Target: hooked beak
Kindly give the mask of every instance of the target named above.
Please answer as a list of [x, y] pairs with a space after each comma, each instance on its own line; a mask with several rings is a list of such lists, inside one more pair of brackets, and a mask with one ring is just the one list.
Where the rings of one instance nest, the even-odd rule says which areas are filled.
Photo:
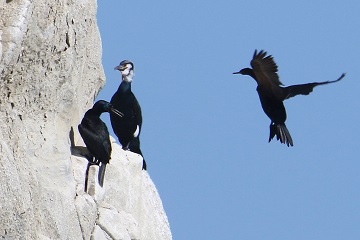
[[123, 117], [125, 115], [116, 109], [112, 107], [110, 107], [110, 111], [120, 117]]
[[118, 66], [117, 66], [113, 69], [116, 70], [122, 71], [126, 68], [124, 66], [120, 65]]

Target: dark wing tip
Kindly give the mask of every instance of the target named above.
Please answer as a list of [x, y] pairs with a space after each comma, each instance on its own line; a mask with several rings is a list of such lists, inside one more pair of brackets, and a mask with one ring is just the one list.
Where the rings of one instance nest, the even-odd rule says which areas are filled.
[[346, 73], [342, 73], [340, 77], [337, 79], [332, 81], [328, 81], [324, 83], [334, 83], [339, 81], [345, 77]]
[[253, 56], [254, 59], [257, 54], [257, 49], [255, 49]]
[[[266, 57], [267, 53], [266, 51], [262, 50], [261, 49], [258, 53], [257, 50], [255, 50], [253, 57], [253, 59], [264, 59]], [[272, 57], [270, 54], [268, 57], [272, 58]]]
[[340, 80], [346, 76], [346, 73], [342, 73], [342, 75], [337, 79]]

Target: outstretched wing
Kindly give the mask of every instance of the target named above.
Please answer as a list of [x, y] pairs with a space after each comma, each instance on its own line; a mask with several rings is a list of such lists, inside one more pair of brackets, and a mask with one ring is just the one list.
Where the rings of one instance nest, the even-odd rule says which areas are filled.
[[262, 50], [258, 53], [257, 54], [257, 50], [255, 50], [251, 64], [252, 67], [255, 75], [258, 82], [258, 84], [270, 83], [278, 85], [284, 85], [280, 82], [279, 77], [277, 73], [278, 69], [278, 68], [272, 56], [270, 55], [266, 56], [267, 54], [268, 53]]
[[294, 85], [283, 88], [284, 90], [284, 100], [301, 94], [302, 95], [309, 95], [313, 90], [316, 86], [328, 84], [340, 81], [345, 75], [345, 73], [343, 73], [337, 80], [321, 82], [316, 82], [304, 84]]

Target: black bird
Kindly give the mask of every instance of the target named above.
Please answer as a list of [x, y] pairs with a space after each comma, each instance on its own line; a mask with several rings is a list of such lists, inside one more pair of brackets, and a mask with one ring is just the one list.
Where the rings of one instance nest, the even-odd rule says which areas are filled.
[[94, 104], [92, 108], [87, 111], [78, 127], [80, 134], [84, 141], [89, 151], [93, 156], [97, 164], [102, 163], [99, 172], [99, 178], [98, 176], [100, 186], [103, 186], [104, 177], [106, 166], [110, 159], [112, 150], [108, 130], [104, 122], [100, 119], [100, 115], [104, 112], [109, 112], [121, 118], [124, 115], [116, 109], [108, 102], [103, 100], [99, 100]]
[[276, 134], [278, 140], [282, 143], [293, 146], [293, 141], [289, 132], [285, 125], [286, 117], [286, 111], [282, 101], [300, 94], [303, 95], [307, 95], [311, 93], [316, 86], [332, 83], [339, 81], [345, 76], [344, 72], [337, 80], [331, 81], [317, 82], [295, 85], [286, 87], [282, 87], [283, 84], [280, 82], [278, 74], [277, 75], [278, 68], [271, 55], [266, 56], [266, 52], [262, 50], [258, 53], [256, 49], [250, 64], [252, 68], [246, 68], [242, 69], [238, 72], [234, 72], [233, 74], [250, 75], [258, 83], [257, 89], [261, 104], [264, 111], [271, 120], [269, 142], [270, 142]]
[[112, 126], [114, 132], [118, 138], [124, 150], [129, 150], [136, 153], [140, 154], [143, 158], [143, 165], [142, 169], [146, 170], [146, 162], [140, 149], [140, 141], [139, 137], [141, 132], [142, 122], [142, 115], [141, 108], [135, 96], [131, 90], [131, 83], [133, 79], [134, 75], [134, 64], [128, 60], [123, 60], [119, 65], [114, 68], [114, 70], [119, 70], [122, 75], [122, 81], [117, 91], [113, 96], [111, 100], [111, 104], [118, 110], [124, 114], [124, 117], [119, 117], [118, 115], [110, 113], [110, 117]]

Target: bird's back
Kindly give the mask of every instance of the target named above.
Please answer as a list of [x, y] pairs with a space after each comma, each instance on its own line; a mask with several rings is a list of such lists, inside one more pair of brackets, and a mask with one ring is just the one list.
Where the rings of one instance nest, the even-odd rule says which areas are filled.
[[99, 117], [85, 114], [85, 115], [81, 123], [78, 127], [80, 133], [88, 149], [93, 156], [100, 161], [104, 163], [108, 163], [111, 157], [111, 146], [108, 129], [105, 124]]

